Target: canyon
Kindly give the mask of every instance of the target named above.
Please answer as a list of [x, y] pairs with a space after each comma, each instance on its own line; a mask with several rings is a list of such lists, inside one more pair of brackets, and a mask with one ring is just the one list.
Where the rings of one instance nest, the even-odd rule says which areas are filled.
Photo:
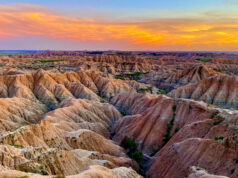
[[234, 54], [218, 53], [180, 52], [160, 52], [74, 51], [39, 51], [41, 52], [16, 55], [0, 55], [0, 177], [7, 178], [65, 178], [92, 178], [96, 177], [109, 178], [140, 178], [144, 177], [153, 178], [213, 178], [238, 177], [238, 77], [238, 56]]

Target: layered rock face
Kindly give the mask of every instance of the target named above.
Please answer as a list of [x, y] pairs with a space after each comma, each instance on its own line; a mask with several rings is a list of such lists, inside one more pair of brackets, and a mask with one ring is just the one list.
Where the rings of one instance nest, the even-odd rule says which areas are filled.
[[106, 154], [102, 154], [98, 152], [89, 151], [80, 149], [71, 150], [71, 151], [57, 149], [55, 148], [49, 149], [37, 148], [33, 148], [23, 149], [13, 148], [5, 146], [6, 147], [1, 148], [2, 154], [1, 159], [2, 157], [2, 165], [7, 168], [19, 170], [26, 172], [31, 172], [45, 175], [49, 174], [54, 175], [60, 174], [69, 175], [73, 175], [78, 174], [87, 169], [92, 165], [97, 165], [107, 167], [108, 169], [112, 169], [118, 167], [126, 166], [129, 167], [127, 164], [130, 160], [127, 158], [114, 157]]
[[237, 109], [238, 107], [238, 97], [237, 93], [238, 79], [236, 76], [220, 75], [221, 76], [216, 76], [205, 79], [200, 81], [196, 83], [189, 84], [172, 91], [168, 94], [169, 96], [177, 98], [187, 98], [196, 100], [200, 100], [210, 104], [213, 104], [223, 108], [232, 108]]
[[75, 70], [86, 71], [96, 71], [108, 74], [113, 74], [130, 73], [141, 72], [145, 73], [151, 71], [156, 71], [160, 70], [160, 66], [156, 65], [146, 64], [148, 63], [129, 62], [117, 62], [110, 64], [112, 63], [91, 62], [85, 63], [87, 64], [78, 61], [74, 61], [76, 62], [70, 64], [70, 67], [75, 68]]
[[[140, 146], [141, 150], [145, 153], [149, 155], [153, 155], [156, 151], [166, 144], [169, 138], [166, 137], [171, 137], [186, 124], [199, 120], [202, 120], [210, 117], [211, 114], [205, 110], [206, 104], [202, 107], [190, 101], [184, 100], [174, 100], [164, 95], [160, 95], [156, 96], [148, 94], [143, 95], [131, 92], [132, 93], [123, 93], [119, 95], [113, 100], [114, 104], [118, 109], [129, 113], [132, 116], [127, 116], [123, 118], [116, 122], [115, 126], [115, 130], [116, 134], [114, 138], [117, 141], [122, 142], [125, 137], [131, 137], [136, 139]], [[171, 127], [169, 132], [167, 126], [171, 123]]]
[[190, 178], [229, 178], [225, 176], [212, 175], [208, 173], [207, 172], [206, 170], [196, 167], [192, 167], [191, 170], [191, 174], [187, 177]]
[[[97, 177], [104, 178], [119, 178], [123, 177], [136, 178], [142, 178], [142, 176], [138, 175], [133, 169], [129, 168], [121, 167], [119, 168], [109, 169], [102, 166], [90, 166], [89, 169], [85, 170], [78, 174], [70, 176], [67, 176], [67, 178], [93, 178]], [[52, 178], [52, 176], [42, 176], [42, 175], [30, 173], [26, 173], [18, 171], [3, 169], [0, 168], [1, 172], [0, 171], [0, 176], [5, 178], [6, 177], [22, 177], [41, 178]], [[53, 176], [54, 177], [64, 177], [61, 175], [56, 175], [58, 176]]]
[[[138, 167], [136, 163], [126, 156], [124, 149], [109, 140], [110, 133], [109, 126], [122, 116], [113, 106], [107, 103], [102, 103], [95, 101], [91, 101], [84, 99], [66, 99], [61, 104], [58, 109], [45, 114], [44, 118], [38, 119], [41, 120], [39, 124], [29, 124], [18, 129], [12, 132], [3, 132], [0, 138], [1, 146], [1, 165], [11, 169], [15, 169], [26, 172], [32, 172], [42, 174], [47, 174], [58, 175], [56, 174], [72, 175], [80, 173], [91, 165], [98, 165], [110, 168], [110, 169], [118, 167], [132, 167], [138, 171]], [[129, 178], [130, 177], [140, 176], [134, 172], [128, 171]], [[115, 173], [106, 169], [106, 172], [113, 177]], [[95, 173], [95, 175], [100, 174], [101, 173]], [[92, 173], [86, 173], [90, 175]]]
[[59, 103], [63, 100], [67, 98], [85, 98], [91, 100], [100, 100], [100, 96], [106, 100], [110, 100], [114, 96], [119, 93], [123, 91], [127, 91], [134, 90], [147, 87], [147, 85], [141, 84], [134, 81], [124, 82], [120, 80], [109, 78], [102, 77], [100, 74], [86, 73], [80, 72], [76, 73], [74, 72], [70, 72], [62, 74], [58, 73], [47, 72], [43, 70], [38, 70], [38, 71], [30, 73], [19, 75], [10, 75], [0, 76], [0, 97], [18, 97], [25, 98], [33, 100], [38, 100], [46, 105], [50, 109], [56, 109]]
[[[110, 74], [131, 73], [136, 72], [159, 72], [162, 70], [171, 71], [175, 71], [179, 69], [184, 70], [182, 69], [190, 68], [196, 65], [206, 64], [207, 67], [230, 74], [232, 73], [237, 74], [238, 72], [237, 67], [238, 63], [236, 59], [238, 58], [236, 54], [199, 53], [190, 52], [192, 53], [156, 52], [87, 52], [73, 52], [61, 51], [63, 52], [55, 51], [46, 51], [44, 52], [13, 56], [0, 56], [0, 69], [11, 68], [17, 68], [23, 71], [33, 71], [37, 69], [43, 69], [48, 70], [56, 68], [62, 71], [82, 71], [101, 72], [105, 74], [109, 73]], [[200, 59], [208, 59], [208, 62], [204, 62]]]
[[195, 66], [182, 70], [183, 71], [157, 73], [150, 73], [142, 77], [141, 82], [148, 83], [152, 84], [159, 88], [163, 88], [167, 90], [168, 91], [170, 91], [179, 87], [185, 85], [189, 83], [194, 83], [204, 79], [208, 78], [212, 76], [216, 76], [220, 75], [220, 73], [209, 68], [204, 65], [195, 65]]
[[139, 148], [142, 152], [153, 157], [152, 165], [147, 173], [147, 177], [185, 177], [189, 175], [190, 166], [197, 166], [205, 169], [210, 173], [218, 175], [223, 175], [233, 177], [237, 177], [236, 162], [237, 157], [236, 122], [238, 115], [237, 111], [229, 112], [210, 106], [205, 103], [181, 99], [173, 99], [163, 95], [155, 96], [148, 94], [122, 93], [116, 97], [113, 101], [116, 107], [120, 110], [128, 112], [132, 116], [126, 116], [115, 123], [115, 135], [113, 139], [120, 144], [127, 138], [134, 139], [138, 143]]
[[[39, 177], [60, 178], [66, 177], [77, 178], [103, 177], [120, 178], [141, 178], [139, 174], [149, 178], [213, 178], [238, 177], [238, 151], [237, 124], [238, 112], [233, 109], [237, 109], [237, 77], [229, 74], [236, 74], [238, 62], [235, 55], [206, 53], [114, 52], [116, 51], [53, 52], [49, 51], [16, 56], [0, 56], [0, 177], [15, 178]], [[172, 90], [168, 95], [159, 95], [161, 92], [165, 94]], [[214, 59], [219, 57], [228, 59]]]
[[191, 68], [185, 69], [182, 71], [180, 71], [170, 75], [165, 81], [167, 83], [174, 83], [180, 85], [184, 85], [191, 82], [192, 83], [205, 79], [212, 76], [216, 76], [220, 74], [219, 73], [211, 69], [210, 69], [203, 65], [199, 66], [196, 66]]
[[[145, 88], [149, 86], [135, 81], [124, 81], [111, 78], [106, 78], [98, 74], [87, 72], [75, 72], [61, 73], [57, 71], [48, 71], [40, 70], [32, 72], [24, 72], [20, 74], [16, 72], [7, 71], [0, 76], [1, 89], [0, 90], [1, 120], [0, 129], [1, 127], [0, 146], [1, 154], [2, 176], [12, 176], [17, 175], [21, 176], [40, 177], [40, 174], [45, 175], [55, 175], [60, 174], [68, 176], [81, 177], [93, 177], [97, 176], [110, 177], [141, 177], [134, 171], [139, 169], [137, 163], [128, 157], [124, 149], [110, 140], [110, 129], [116, 120], [118, 120], [121, 116], [120, 112], [106, 101], [121, 92], [130, 91], [135, 91], [141, 88]], [[89, 166], [99, 165], [94, 168]], [[33, 172], [29, 174], [23, 172]]]
[[26, 125], [39, 123], [40, 121], [44, 116], [44, 114], [47, 110], [47, 109], [43, 104], [37, 103], [27, 99], [14, 97], [12, 98], [0, 98], [0, 134], [1, 134], [7, 131], [13, 131], [22, 126]]

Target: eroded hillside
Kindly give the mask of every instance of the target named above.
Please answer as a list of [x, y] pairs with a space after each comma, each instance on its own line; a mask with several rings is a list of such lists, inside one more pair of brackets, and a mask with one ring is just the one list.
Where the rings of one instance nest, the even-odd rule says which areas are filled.
[[238, 101], [237, 92], [237, 73], [238, 57], [230, 54], [196, 53], [123, 52], [52, 52], [48, 51], [39, 53], [10, 56], [0, 56], [0, 177], [18, 178], [37, 177], [62, 178], [66, 177], [75, 178], [105, 177], [118, 178], [137, 178], [141, 177], [160, 178], [179, 178], [183, 177], [196, 178], [215, 178], [230, 177], [234, 178], [238, 176], [238, 158], [237, 121], [238, 117], [237, 106]]

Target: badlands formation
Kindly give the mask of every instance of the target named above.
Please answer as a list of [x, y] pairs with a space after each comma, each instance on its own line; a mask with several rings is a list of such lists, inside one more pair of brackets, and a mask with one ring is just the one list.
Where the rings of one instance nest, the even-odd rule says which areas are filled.
[[230, 54], [208, 53], [131, 52], [102, 52], [98, 51], [86, 52], [41, 51], [22, 55], [16, 55], [0, 56], [0, 177], [5, 178], [102, 178], [139, 178], [143, 177], [154, 178], [215, 178], [238, 177], [238, 110], [238, 77], [238, 56]]

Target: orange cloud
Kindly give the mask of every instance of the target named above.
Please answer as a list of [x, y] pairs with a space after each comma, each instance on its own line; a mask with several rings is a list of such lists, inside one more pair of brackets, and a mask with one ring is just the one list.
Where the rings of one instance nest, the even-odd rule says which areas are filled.
[[36, 10], [29, 10], [29, 8], [12, 8], [5, 6], [0, 6], [0, 38], [13, 38], [25, 36], [41, 36], [51, 38], [82, 42], [88, 41], [95, 42], [105, 42], [116, 41], [126, 43], [132, 45], [139, 46], [138, 49], [156, 49], [170, 46], [185, 50], [198, 48], [202, 49], [216, 49], [216, 46], [223, 44], [225, 49], [226, 47], [233, 50], [238, 50], [238, 38], [238, 23], [234, 22], [219, 22], [218, 20], [211, 22], [201, 19], [159, 19], [155, 21], [148, 22], [126, 23], [119, 22], [111, 23], [104, 21], [98, 21], [91, 19], [67, 17], [44, 10]]
[[33, 35], [44, 36], [53, 38], [69, 40], [76, 41], [108, 41], [114, 39], [126, 39], [136, 44], [144, 43], [157, 42], [161, 40], [158, 34], [154, 34], [140, 28], [136, 25], [124, 24], [114, 24], [102, 22], [97, 22], [92, 19], [69, 18], [42, 11], [2, 11], [0, 13], [0, 22], [1, 20], [0, 29], [0, 37], [12, 37], [28, 35]]

